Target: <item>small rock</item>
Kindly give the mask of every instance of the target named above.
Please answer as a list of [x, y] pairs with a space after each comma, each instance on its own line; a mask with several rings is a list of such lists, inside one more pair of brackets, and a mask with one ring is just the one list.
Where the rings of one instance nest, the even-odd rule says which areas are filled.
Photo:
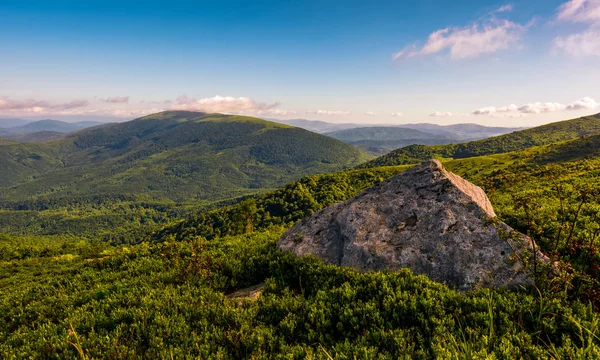
[[265, 285], [264, 283], [261, 283], [244, 289], [238, 290], [226, 296], [229, 298], [236, 301], [242, 302], [245, 300], [256, 301], [261, 295]]

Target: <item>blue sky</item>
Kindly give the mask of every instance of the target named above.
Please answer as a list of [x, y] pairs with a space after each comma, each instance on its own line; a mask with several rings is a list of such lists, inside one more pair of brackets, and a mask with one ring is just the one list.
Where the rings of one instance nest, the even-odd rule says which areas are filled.
[[405, 123], [416, 122], [454, 123], [471, 122], [492, 125], [533, 125], [600, 112], [600, 65], [600, 0], [456, 1], [246, 1], [60, 1], [0, 0], [0, 117], [22, 117], [80, 119], [95, 117], [125, 120], [169, 108], [248, 114], [263, 117], [320, 119], [333, 122]]

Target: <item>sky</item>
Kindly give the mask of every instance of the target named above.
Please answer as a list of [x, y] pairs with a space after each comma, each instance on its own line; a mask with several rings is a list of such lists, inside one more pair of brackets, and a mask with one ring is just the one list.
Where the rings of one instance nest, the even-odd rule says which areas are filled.
[[454, 1], [441, 0], [405, 1], [306, 0], [292, 1], [202, 1], [132, 1], [0, 0], [0, 118], [59, 119], [70, 121], [95, 119], [123, 121], [160, 111], [174, 109], [237, 114], [280, 119], [306, 118], [338, 123], [402, 124], [427, 122], [440, 124], [471, 123], [499, 126], [531, 126], [600, 112], [600, 0]]

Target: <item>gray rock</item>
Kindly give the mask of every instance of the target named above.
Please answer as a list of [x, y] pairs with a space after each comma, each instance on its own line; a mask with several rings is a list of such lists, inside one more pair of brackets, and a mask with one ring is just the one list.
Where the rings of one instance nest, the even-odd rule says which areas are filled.
[[[298, 256], [313, 255], [328, 263], [357, 269], [362, 271], [407, 268], [462, 291], [482, 287], [509, 287], [532, 284], [531, 271], [526, 265], [532, 257], [532, 242], [528, 237], [513, 230], [507, 225], [497, 220], [492, 205], [482, 189], [443, 168], [439, 161], [432, 160], [413, 168], [367, 190], [356, 197], [322, 210], [297, 223], [281, 237], [278, 243], [280, 249], [293, 252]], [[544, 263], [549, 261], [544, 255], [536, 250], [536, 258]]]

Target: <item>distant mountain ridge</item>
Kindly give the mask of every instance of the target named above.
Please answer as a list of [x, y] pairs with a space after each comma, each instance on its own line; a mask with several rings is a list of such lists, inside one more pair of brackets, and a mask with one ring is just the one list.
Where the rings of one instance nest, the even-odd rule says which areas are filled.
[[44, 131], [50, 131], [54, 132], [67, 133], [103, 124], [104, 123], [91, 121], [75, 122], [65, 122], [56, 120], [47, 119], [30, 122], [16, 126], [8, 127], [2, 127], [2, 123], [0, 121], [0, 136], [19, 135], [29, 134]]
[[302, 128], [319, 133], [330, 133], [338, 131], [361, 128], [384, 127], [395, 127], [415, 129], [438, 135], [443, 135], [464, 140], [471, 140], [500, 135], [523, 129], [523, 128], [490, 127], [482, 125], [469, 123], [448, 125], [440, 125], [428, 123], [390, 124], [343, 123], [332, 123], [319, 120], [295, 119], [288, 120], [272, 119], [267, 120], [289, 125]]
[[445, 135], [434, 134], [410, 128], [398, 127], [365, 127], [363, 128], [358, 128], [325, 133], [325, 135], [330, 136], [343, 141], [361, 141], [368, 140], [391, 141], [406, 139], [452, 139]]
[[31, 120], [21, 119], [17, 118], [0, 118], [0, 129], [10, 128], [12, 127], [23, 126], [33, 121]]
[[304, 175], [334, 171], [355, 166], [370, 158], [358, 149], [334, 139], [304, 130], [251, 117], [180, 111], [168, 111], [121, 123], [117, 123], [81, 130], [49, 143], [31, 144], [9, 144], [0, 146], [0, 200], [16, 200], [38, 196], [56, 197], [67, 196], [126, 194], [158, 199], [168, 199], [177, 201], [196, 200], [211, 201], [238, 196], [280, 186]]
[[524, 127], [515, 128], [503, 127], [492, 127], [471, 123], [466, 123], [447, 125], [441, 125], [426, 123], [420, 124], [410, 124], [398, 125], [402, 127], [421, 130], [431, 133], [441, 135], [445, 135], [463, 140], [476, 140], [494, 136], [502, 135], [508, 133], [525, 129]]
[[414, 144], [430, 145], [447, 144], [461, 142], [458, 138], [440, 134], [436, 134], [414, 129], [401, 127], [364, 127], [337, 131], [324, 134], [360, 148], [366, 151], [376, 152], [380, 153], [384, 151], [388, 152], [399, 148]]
[[283, 124], [301, 128], [314, 132], [322, 134], [341, 130], [352, 129], [360, 127], [365, 127], [374, 126], [371, 124], [342, 123], [331, 123], [323, 121], [318, 120], [296, 119], [284, 120], [269, 118], [265, 120], [267, 120]]
[[562, 121], [485, 139], [458, 144], [441, 145], [435, 146], [413, 145], [396, 150], [360, 166], [365, 167], [387, 166], [405, 164], [415, 164], [431, 158], [463, 158], [504, 153], [521, 150], [533, 147], [575, 139], [580, 137], [600, 134], [600, 114]]

